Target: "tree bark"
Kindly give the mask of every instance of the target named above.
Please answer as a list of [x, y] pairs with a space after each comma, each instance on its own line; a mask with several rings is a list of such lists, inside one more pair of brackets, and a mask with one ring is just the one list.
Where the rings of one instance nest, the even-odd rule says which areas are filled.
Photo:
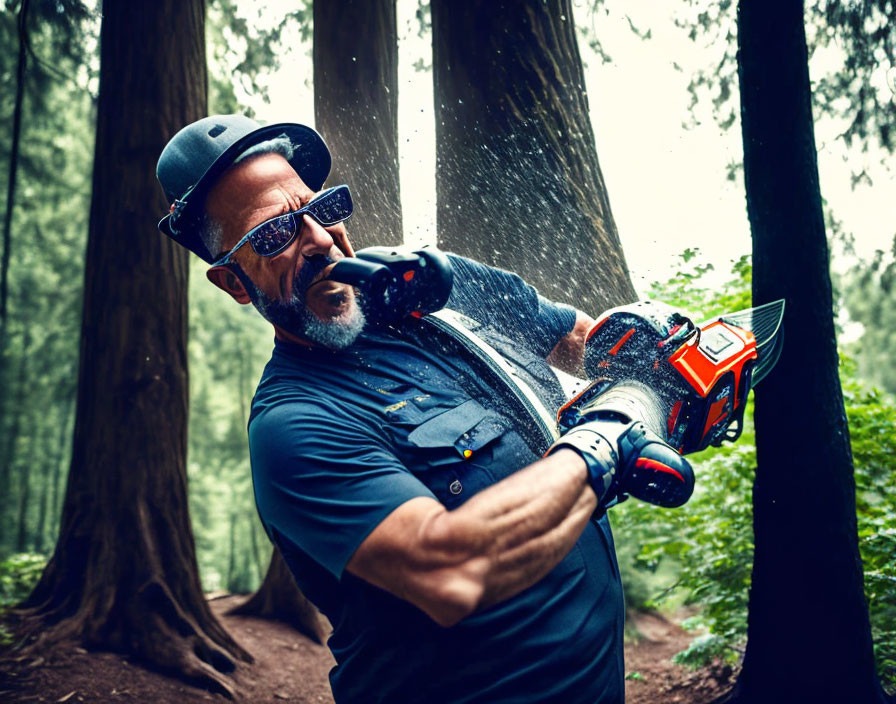
[[3, 250], [0, 262], [0, 340], [5, 340], [8, 311], [8, 278], [11, 253], [11, 229], [15, 198], [19, 157], [26, 67], [27, 63], [27, 20], [29, 0], [21, 0], [17, 22], [18, 26], [19, 42], [16, 77], [16, 90], [14, 103], [12, 133], [8, 172], [7, 194], [3, 228]]
[[355, 203], [355, 213], [349, 226], [349, 233], [355, 248], [377, 245], [395, 245], [403, 242], [400, 196], [397, 128], [397, 41], [395, 0], [317, 0], [313, 6], [315, 118], [317, 126], [331, 150], [333, 157], [333, 170], [328, 180], [330, 184], [348, 183], [352, 190]]
[[854, 479], [849, 434], [839, 380], [829, 264], [816, 159], [802, 2], [741, 1], [738, 13], [739, 66], [747, 207], [753, 235], [753, 291], [755, 304], [786, 298], [785, 347], [776, 368], [756, 391], [757, 470], [753, 494], [755, 553], [749, 604], [748, 640], [742, 672], [730, 701], [769, 704], [803, 702], [882, 702], [886, 700], [876, 675], [857, 535]]
[[325, 621], [314, 605], [305, 597], [297, 586], [279, 550], [274, 548], [267, 574], [261, 586], [247, 601], [231, 610], [230, 614], [251, 616], [274, 619], [287, 623], [316, 643], [323, 644], [328, 631]]
[[518, 273], [549, 297], [594, 313], [635, 299], [596, 152], [570, 0], [470, 0], [459, 5], [448, 0], [432, 0], [432, 15], [437, 157], [437, 204], [438, 238], [441, 247]]
[[40, 581], [25, 603], [24, 634], [37, 636], [33, 649], [68, 638], [130, 654], [157, 667], [233, 697], [235, 690], [223, 674], [234, 669], [234, 659], [252, 660], [214, 618], [200, 587], [187, 501], [186, 468], [187, 393], [186, 338], [187, 252], [158, 233], [155, 224], [168, 207], [155, 178], [155, 162], [168, 139], [182, 126], [206, 114], [204, 0], [165, 0], [157, 3], [105, 3], [101, 34], [101, 66], [92, 200], [87, 250], [77, 406], [73, 451], [57, 547]]

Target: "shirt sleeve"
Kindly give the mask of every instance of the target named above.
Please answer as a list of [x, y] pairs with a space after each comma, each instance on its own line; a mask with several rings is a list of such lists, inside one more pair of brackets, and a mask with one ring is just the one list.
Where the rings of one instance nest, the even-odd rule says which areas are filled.
[[454, 287], [446, 307], [454, 309], [501, 333], [526, 345], [540, 357], [547, 357], [556, 344], [573, 329], [576, 317], [576, 310], [569, 305], [553, 302], [542, 296], [518, 275], [453, 254], [449, 254], [454, 270]]
[[375, 434], [343, 409], [333, 408], [322, 409], [310, 403], [290, 402], [268, 408], [253, 419], [249, 427], [250, 454], [257, 507], [264, 524], [287, 538], [338, 579], [357, 548], [381, 521], [400, 505], [419, 496], [435, 497], [395, 456]]

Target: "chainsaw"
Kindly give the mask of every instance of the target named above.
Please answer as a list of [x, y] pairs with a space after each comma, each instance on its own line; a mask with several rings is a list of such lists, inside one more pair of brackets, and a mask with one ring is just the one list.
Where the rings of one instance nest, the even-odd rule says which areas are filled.
[[719, 316], [696, 325], [691, 318], [662, 302], [644, 301], [609, 310], [601, 315], [587, 335], [585, 349], [585, 371], [591, 383], [561, 408], [556, 419], [564, 431], [591, 420], [639, 420], [681, 454], [688, 454], [738, 438], [742, 432], [744, 412], [749, 391], [770, 372], [779, 358], [783, 342], [781, 323], [784, 310], [783, 299], [760, 306]]
[[[548, 454], [564, 446], [577, 450], [585, 459], [603, 510], [630, 495], [654, 504], [673, 508], [686, 502], [694, 489], [693, 469], [682, 456], [737, 439], [743, 430], [743, 418], [749, 391], [772, 370], [782, 352], [783, 299], [765, 305], [719, 316], [698, 324], [692, 318], [662, 302], [643, 301], [603, 312], [585, 338], [585, 368], [590, 384], [562, 407], [557, 414], [557, 428], [547, 433], [562, 436], [548, 449]], [[396, 322], [408, 315], [419, 318], [442, 309], [448, 299], [454, 279], [450, 262], [440, 251], [428, 248], [411, 252], [401, 249], [373, 248], [359, 251], [356, 258], [340, 260], [330, 277], [362, 288], [370, 311], [386, 322]], [[498, 371], [511, 388], [519, 384]]]

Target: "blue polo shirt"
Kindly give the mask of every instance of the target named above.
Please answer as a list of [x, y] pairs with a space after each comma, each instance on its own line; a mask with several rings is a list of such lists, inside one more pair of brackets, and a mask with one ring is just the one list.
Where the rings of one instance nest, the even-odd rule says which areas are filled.
[[[328, 642], [338, 665], [329, 674], [336, 702], [508, 703], [512, 702], [617, 703], [624, 699], [622, 648], [623, 600], [608, 519], [590, 522], [569, 554], [541, 581], [511, 598], [475, 613], [449, 629], [441, 627], [413, 605], [350, 574], [344, 568], [365, 537], [395, 508], [417, 496], [434, 497], [450, 509], [541, 457], [547, 444], [524, 435], [517, 412], [474, 365], [424, 322], [410, 319], [399, 327], [366, 330], [350, 348], [340, 351], [309, 348], [277, 340], [253, 401], [249, 430], [254, 489], [259, 513], [270, 538], [280, 549], [302, 591], [329, 618], [334, 630]], [[447, 306], [469, 317], [477, 333], [505, 355], [552, 409], [563, 403], [562, 390], [543, 358], [574, 325], [575, 310], [547, 301], [517, 276], [452, 255], [456, 284]]]

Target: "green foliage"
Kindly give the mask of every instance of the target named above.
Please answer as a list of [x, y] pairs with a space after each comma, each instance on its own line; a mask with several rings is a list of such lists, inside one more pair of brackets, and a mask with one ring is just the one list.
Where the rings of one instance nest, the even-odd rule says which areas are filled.
[[[896, 146], [896, 112], [892, 108], [893, 80], [891, 74], [896, 66], [896, 25], [893, 21], [893, 0], [871, 0], [864, 2], [844, 2], [840, 0], [811, 0], [805, 4], [806, 35], [810, 55], [824, 55], [818, 77], [813, 73], [813, 101], [817, 114], [832, 118], [842, 125], [839, 136], [848, 145], [855, 145], [865, 152], [873, 141], [890, 153]], [[688, 0], [675, 21], [692, 41], [717, 48], [717, 62], [694, 73], [690, 83], [691, 109], [704, 100], [710, 100], [716, 121], [724, 130], [734, 125], [738, 115], [736, 2], [732, 0]], [[855, 174], [854, 180], [865, 178], [863, 174]]]
[[[56, 531], [70, 449], [77, 370], [84, 251], [87, 229], [91, 177], [98, 38], [98, 14], [92, 4], [62, 0], [29, 3], [22, 128], [15, 200], [12, 214], [9, 283], [9, 312], [0, 332], [0, 494], [5, 498], [0, 510], [0, 556], [31, 550], [41, 552], [49, 547]], [[9, 90], [0, 93], [3, 129], [0, 133], [0, 188], [6, 194], [8, 183], [18, 39], [15, 13], [0, 14], [0, 73], [8, 78]]]
[[893, 472], [893, 459], [896, 455], [896, 406], [890, 398], [856, 380], [853, 366], [847, 363], [844, 367], [848, 375], [842, 380], [856, 472], [856, 494], [859, 540], [865, 578], [865, 589], [875, 646], [876, 659], [886, 683], [891, 687], [896, 687], [896, 479]]
[[719, 287], [709, 288], [706, 280], [709, 274], [714, 271], [714, 265], [703, 262], [698, 248], [687, 248], [679, 256], [680, 261], [672, 278], [665, 282], [651, 284], [649, 297], [669, 303], [693, 313], [696, 317], [695, 323], [726, 312], [740, 310], [751, 306], [750, 286], [752, 273], [752, 264], [748, 255], [744, 255], [732, 263], [730, 276], [723, 281]]
[[[294, 4], [295, 9], [282, 15], [274, 15], [263, 5], [251, 5], [233, 0], [214, 0], [209, 5], [206, 27], [210, 83], [210, 107], [221, 112], [243, 112], [250, 115], [251, 110], [241, 109], [234, 91], [235, 84], [246, 96], [260, 96], [266, 103], [269, 99], [266, 78], [280, 67], [283, 58], [295, 43], [310, 53], [313, 8], [311, 0], [300, 0]], [[255, 10], [251, 17], [243, 14], [250, 6]]]
[[[677, 599], [700, 606], [700, 616], [687, 624], [708, 630], [674, 659], [681, 664], [700, 665], [717, 658], [735, 659], [746, 637], [746, 619], [753, 554], [752, 509], [751, 494], [756, 461], [751, 408], [746, 409], [744, 434], [736, 444], [710, 449], [691, 457], [698, 480], [693, 499], [683, 508], [672, 512], [631, 500], [612, 510], [621, 567], [627, 591], [637, 596], [632, 605], [656, 608]], [[847, 358], [840, 368], [854, 460], [859, 541], [865, 576], [865, 587], [879, 672], [887, 688], [896, 688], [896, 483], [893, 472], [893, 459], [896, 455], [896, 405], [891, 398], [859, 380], [856, 365]], [[728, 282], [710, 287], [706, 281], [713, 268], [701, 263], [698, 251], [688, 250], [682, 254], [678, 270], [668, 282], [652, 286], [653, 297], [708, 316], [749, 306], [750, 263], [745, 257], [735, 262]], [[867, 297], [889, 295], [885, 290], [864, 289]], [[665, 576], [659, 584], [655, 578], [659, 573]]]
[[28, 553], [16, 553], [0, 562], [0, 607], [10, 606], [20, 602], [27, 597], [37, 582], [47, 562], [46, 556]]
[[860, 262], [842, 277], [841, 285], [845, 308], [852, 322], [862, 327], [862, 335], [846, 348], [855, 359], [858, 369], [858, 374], [896, 396], [896, 356], [892, 353], [896, 346], [896, 260], [896, 240], [894, 240], [894, 251], [889, 257], [879, 250], [871, 262]]
[[267, 567], [271, 547], [255, 512], [247, 443], [247, 428], [250, 399], [272, 347], [273, 331], [251, 306], [240, 306], [206, 280], [204, 265], [194, 258], [190, 280], [190, 333], [189, 348], [191, 397], [188, 466], [190, 509], [195, 531], [197, 553], [204, 589], [211, 591], [221, 589], [245, 594], [257, 587]]
[[687, 649], [674, 655], [672, 659], [674, 663], [691, 667], [700, 667], [715, 660], [730, 660], [732, 656], [732, 650], [724, 638], [714, 634], [705, 634], [694, 639]]

